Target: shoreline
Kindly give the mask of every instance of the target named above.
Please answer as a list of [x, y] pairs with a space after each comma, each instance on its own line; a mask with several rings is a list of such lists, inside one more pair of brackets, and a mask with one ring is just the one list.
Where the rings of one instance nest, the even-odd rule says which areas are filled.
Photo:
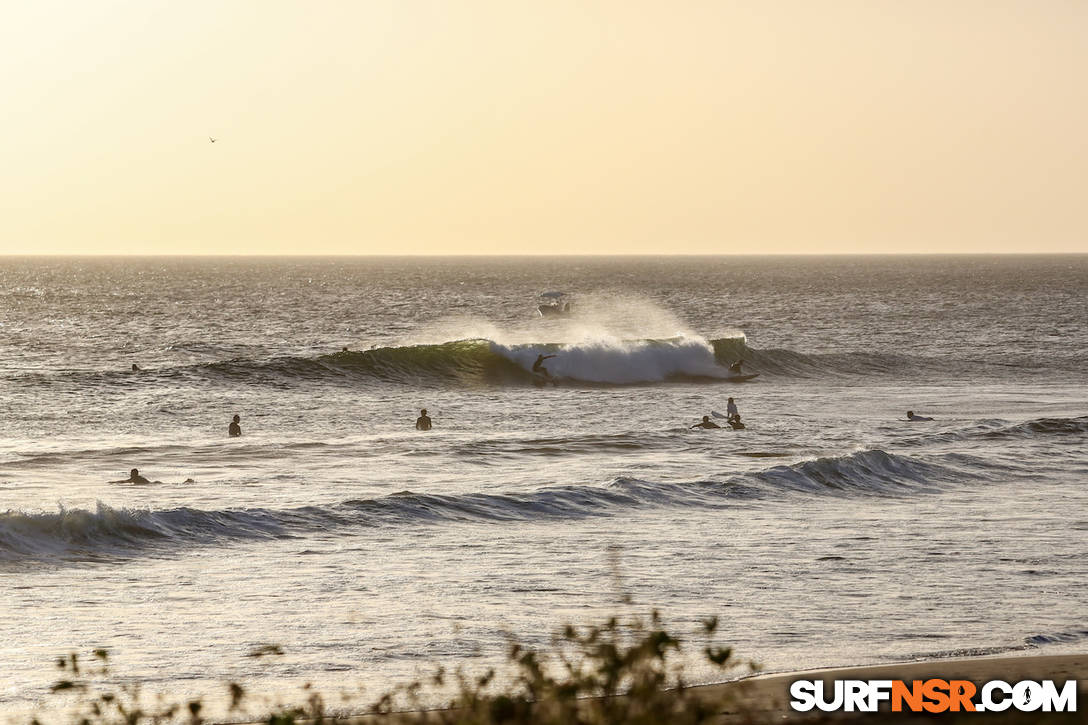
[[[1088, 652], [1078, 654], [987, 655], [949, 659], [940, 658], [878, 665], [857, 665], [752, 675], [724, 682], [687, 686], [688, 694], [709, 703], [722, 703], [716, 722], [821, 719], [826, 718], [861, 720], [886, 718], [891, 713], [849, 713], [795, 712], [789, 708], [789, 686], [797, 679], [815, 680], [856, 679], [924, 680], [931, 678], [969, 680], [977, 685], [993, 679], [1012, 683], [1021, 680], [1078, 680], [1078, 709], [1076, 713], [1051, 713], [1048, 717], [1065, 717], [1064, 722], [1088, 721]], [[382, 715], [358, 715], [326, 718], [326, 721], [343, 725], [389, 725], [428, 712], [437, 715], [450, 711], [438, 709]], [[933, 715], [901, 713], [898, 718], [937, 717]], [[957, 714], [950, 713], [944, 716], [956, 719]]]
[[[933, 678], [969, 680], [977, 684], [992, 680], [1015, 682], [1021, 680], [1078, 680], [1078, 704], [1088, 704], [1088, 653], [1077, 654], [987, 655], [958, 658], [937, 658], [888, 664], [847, 666], [754, 675], [722, 683], [693, 686], [691, 689], [709, 698], [734, 698], [735, 705], [722, 714], [744, 710], [766, 716], [775, 715], [782, 719], [819, 717], [822, 713], [800, 713], [789, 709], [789, 685], [798, 679], [821, 680], [827, 683], [836, 679], [895, 679], [907, 681]], [[1081, 713], [1088, 711], [1088, 707], [1078, 707]], [[865, 713], [854, 716], [864, 718]]]

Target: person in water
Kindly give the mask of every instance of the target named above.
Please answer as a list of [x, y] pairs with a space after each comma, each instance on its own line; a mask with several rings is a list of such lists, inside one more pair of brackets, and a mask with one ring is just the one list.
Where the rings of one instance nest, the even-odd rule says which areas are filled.
[[415, 425], [416, 430], [423, 431], [429, 431], [432, 427], [432, 423], [431, 419], [427, 414], [427, 409], [421, 409], [421, 414], [417, 419]]
[[229, 437], [240, 437], [242, 434], [240, 426], [240, 416], [236, 414], [233, 417], [232, 421], [228, 427], [228, 433]]
[[729, 397], [727, 404], [727, 423], [735, 430], [745, 429], [745, 427], [741, 421], [741, 416], [733, 398]]
[[930, 421], [935, 420], [930, 417], [915, 415], [914, 411], [907, 411], [907, 420], [912, 421]]
[[549, 355], [539, 354], [532, 366], [532, 372], [549, 379], [551, 378], [549, 371], [543, 366], [543, 362], [548, 359], [556, 357], [556, 355]]
[[709, 416], [704, 415], [701, 422], [691, 426], [691, 429], [697, 428], [708, 429], [718, 429], [722, 426], [717, 425], [717, 424], [710, 420]]
[[742, 369], [743, 359], [739, 359], [733, 363], [729, 367], [729, 371], [734, 374], [738, 375], [743, 374]]
[[132, 468], [129, 477], [130, 478], [116, 481], [112, 481], [109, 483], [123, 483], [146, 484], [152, 483], [148, 479], [139, 474], [138, 468]]
[[131, 366], [131, 371], [136, 372], [140, 371], [140, 369], [137, 364], [133, 363]]

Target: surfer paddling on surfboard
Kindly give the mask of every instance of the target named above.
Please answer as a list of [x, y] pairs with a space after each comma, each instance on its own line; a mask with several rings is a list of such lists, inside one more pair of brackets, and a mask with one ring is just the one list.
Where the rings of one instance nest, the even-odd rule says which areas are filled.
[[[162, 484], [162, 481], [152, 481], [140, 474], [138, 469], [134, 468], [130, 470], [129, 478], [115, 481], [110, 481], [107, 483], [116, 484], [122, 484], [126, 483], [137, 484]], [[194, 479], [188, 478], [181, 483], [186, 484], [196, 483]]]
[[146, 484], [151, 484], [150, 480], [140, 474], [138, 469], [134, 468], [130, 472], [129, 478], [115, 481], [111, 481], [108, 483], [123, 483]]

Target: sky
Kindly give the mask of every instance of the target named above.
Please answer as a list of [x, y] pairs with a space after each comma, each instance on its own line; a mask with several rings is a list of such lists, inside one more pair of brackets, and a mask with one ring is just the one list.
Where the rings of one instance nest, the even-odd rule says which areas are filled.
[[542, 254], [925, 253], [1088, 252], [1088, 3], [1083, 0], [858, 0], [735, 2], [608, 0], [307, 0], [96, 0], [92, 2], [0, 0], [0, 254]]

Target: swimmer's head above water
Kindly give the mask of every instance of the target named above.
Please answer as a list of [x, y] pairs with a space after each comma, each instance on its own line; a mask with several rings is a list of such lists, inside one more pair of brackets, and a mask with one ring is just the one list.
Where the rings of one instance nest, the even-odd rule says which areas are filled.
[[124, 483], [147, 484], [152, 482], [140, 475], [139, 471], [136, 467], [130, 470], [129, 478], [125, 479], [112, 481], [108, 483]]

